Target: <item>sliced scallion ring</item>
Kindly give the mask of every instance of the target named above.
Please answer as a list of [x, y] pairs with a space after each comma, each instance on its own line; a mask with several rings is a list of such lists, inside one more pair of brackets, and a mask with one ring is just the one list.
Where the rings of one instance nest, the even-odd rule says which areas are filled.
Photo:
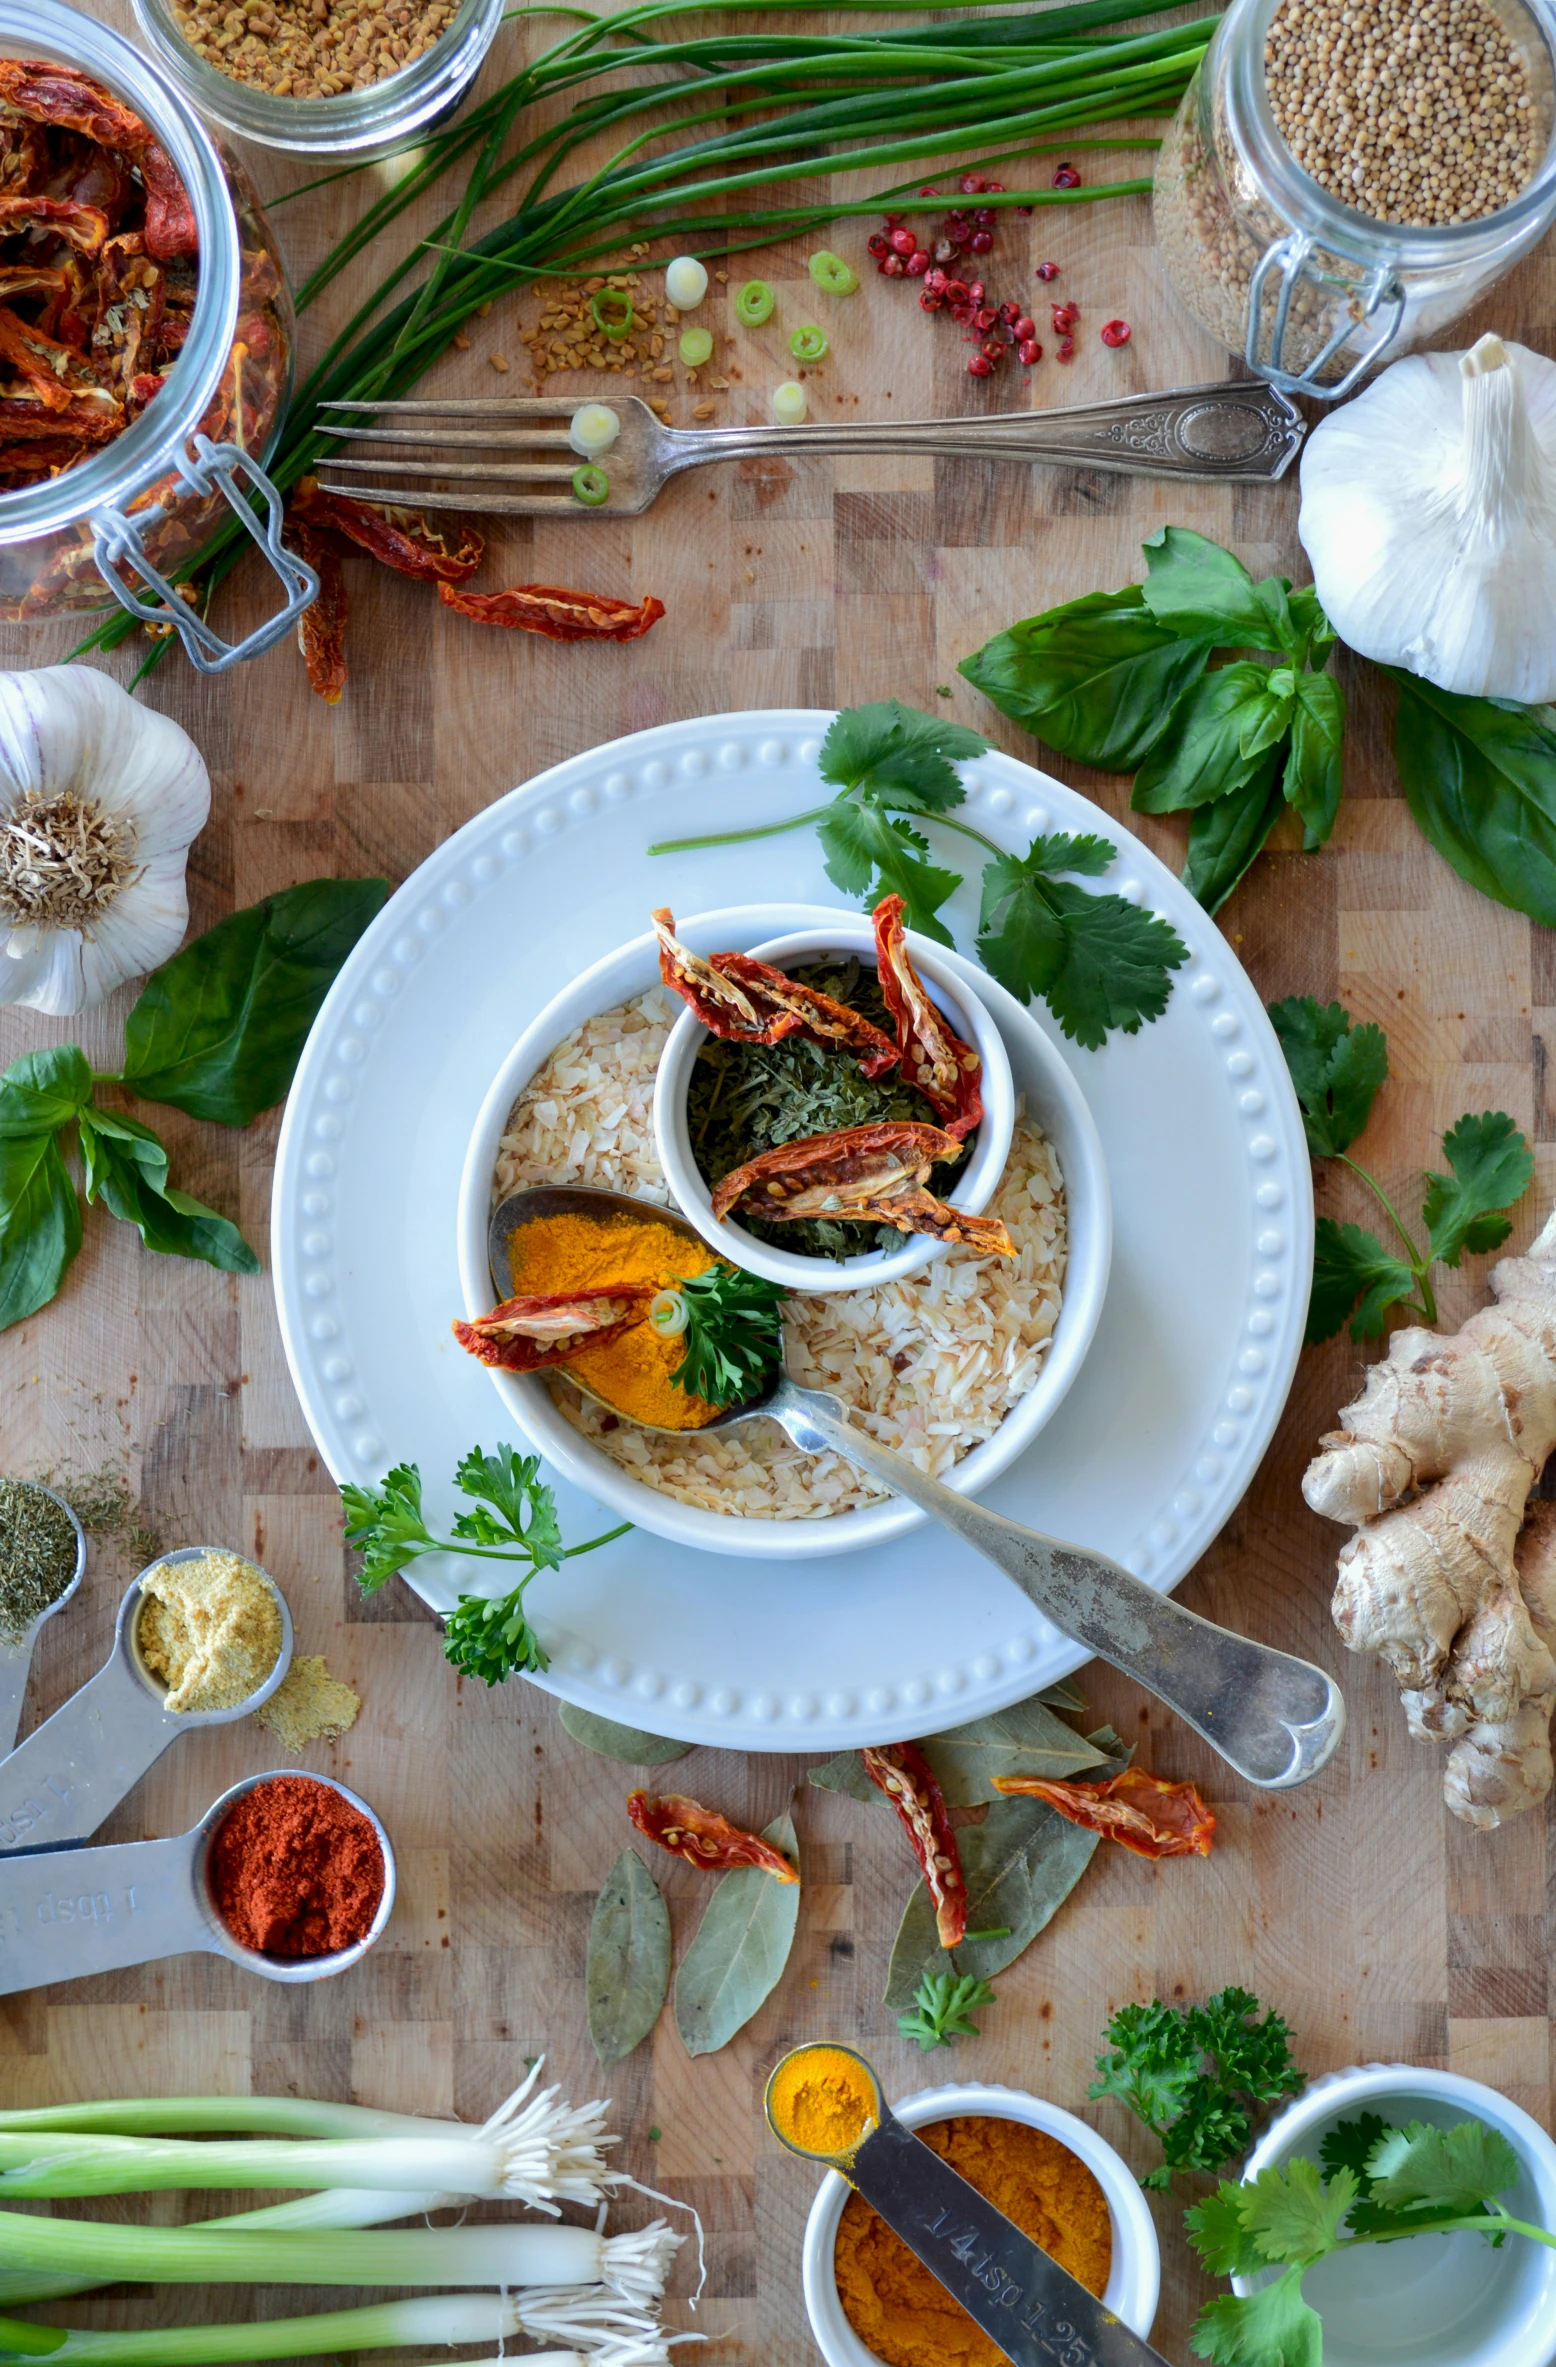
[[610, 343], [624, 343], [637, 323], [630, 296], [626, 291], [604, 288], [590, 297], [590, 311], [597, 326]]
[[707, 362], [711, 357], [714, 343], [712, 333], [704, 327], [696, 326], [685, 330], [680, 335], [678, 349], [682, 362], [689, 367], [697, 367]]
[[797, 425], [805, 422], [808, 411], [808, 403], [804, 387], [794, 381], [788, 381], [780, 384], [773, 392], [772, 407], [775, 418], [781, 425]]
[[609, 449], [619, 437], [621, 423], [618, 414], [609, 406], [598, 403], [585, 403], [573, 413], [569, 429], [569, 441], [573, 450], [584, 460], [597, 460]]
[[820, 250], [809, 258], [808, 269], [813, 282], [826, 293], [841, 297], [854, 293], [860, 284], [858, 275], [844, 259], [830, 250]]
[[761, 326], [770, 318], [775, 308], [776, 299], [772, 285], [761, 280], [753, 279], [743, 284], [735, 297], [735, 313], [742, 326], [750, 328]]
[[648, 1323], [657, 1335], [666, 1339], [678, 1337], [686, 1331], [688, 1320], [688, 1308], [684, 1295], [677, 1289], [667, 1288], [660, 1291], [651, 1302], [648, 1312]]
[[585, 463], [573, 472], [571, 480], [572, 490], [578, 501], [588, 506], [601, 506], [609, 499], [610, 483], [605, 471], [593, 463]]
[[666, 267], [665, 290], [667, 300], [681, 311], [692, 309], [701, 302], [707, 291], [708, 277], [705, 265], [696, 257], [683, 255], [673, 258]]
[[828, 350], [828, 339], [825, 332], [816, 324], [797, 327], [791, 334], [789, 341], [791, 354], [799, 361], [812, 364], [820, 361]]

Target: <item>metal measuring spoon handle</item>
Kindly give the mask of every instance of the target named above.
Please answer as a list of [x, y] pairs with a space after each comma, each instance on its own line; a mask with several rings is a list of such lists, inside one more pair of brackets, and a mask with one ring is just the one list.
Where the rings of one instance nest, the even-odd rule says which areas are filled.
[[14, 1747], [36, 1639], [43, 1624], [71, 1600], [79, 1588], [86, 1567], [87, 1547], [83, 1526], [71, 1506], [53, 1490], [39, 1488], [67, 1514], [77, 1539], [77, 1556], [74, 1574], [59, 1595], [41, 1611], [14, 1642], [0, 1644], [0, 1758], [9, 1753]]
[[[52, 1848], [89, 1837], [171, 1744], [188, 1730], [242, 1719], [268, 1700], [283, 1680], [293, 1655], [293, 1633], [289, 1610], [278, 1586], [261, 1570], [276, 1597], [282, 1624], [281, 1648], [275, 1667], [250, 1697], [228, 1710], [168, 1713], [163, 1692], [142, 1663], [134, 1630], [144, 1598], [139, 1575], [121, 1601], [112, 1653], [102, 1669], [0, 1764], [0, 1853], [33, 1848]], [[214, 1549], [196, 1545], [170, 1552], [148, 1567], [197, 1558]]]
[[1167, 1703], [1245, 1779], [1260, 1788], [1285, 1789], [1306, 1781], [1328, 1763], [1345, 1732], [1345, 1700], [1331, 1678], [1314, 1664], [1229, 1632], [1181, 1607], [1107, 1557], [1015, 1523], [946, 1487], [854, 1424], [842, 1402], [830, 1393], [800, 1388], [785, 1376], [759, 1410], [779, 1422], [794, 1442], [813, 1453], [830, 1449], [929, 1513], [1002, 1569], [1054, 1625]]
[[[396, 1891], [395, 1863], [386, 1831], [366, 1801], [331, 1779], [290, 1769], [251, 1776], [222, 1794], [192, 1831], [165, 1839], [78, 1849], [40, 1850], [0, 1858], [0, 1996], [190, 1952], [215, 1952], [273, 1981], [299, 1983], [329, 1977], [357, 1962], [387, 1924]], [[279, 1774], [324, 1785], [368, 1818], [384, 1856], [384, 1893], [368, 1933], [350, 1948], [311, 1958], [270, 1958], [243, 1947], [216, 1913], [205, 1871], [211, 1838], [236, 1800]]]

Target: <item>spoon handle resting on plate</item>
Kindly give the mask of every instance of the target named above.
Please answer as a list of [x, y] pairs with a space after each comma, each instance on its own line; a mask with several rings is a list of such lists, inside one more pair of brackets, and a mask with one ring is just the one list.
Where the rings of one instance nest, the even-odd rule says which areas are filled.
[[796, 1443], [812, 1451], [833, 1450], [895, 1492], [915, 1503], [1000, 1567], [1055, 1626], [1164, 1700], [1248, 1781], [1262, 1788], [1289, 1789], [1316, 1774], [1334, 1754], [1345, 1728], [1344, 1699], [1331, 1678], [1311, 1663], [1231, 1633], [1176, 1605], [1109, 1558], [1018, 1524], [949, 1489], [855, 1424], [835, 1395], [801, 1388], [785, 1377], [760, 1410], [779, 1422]]

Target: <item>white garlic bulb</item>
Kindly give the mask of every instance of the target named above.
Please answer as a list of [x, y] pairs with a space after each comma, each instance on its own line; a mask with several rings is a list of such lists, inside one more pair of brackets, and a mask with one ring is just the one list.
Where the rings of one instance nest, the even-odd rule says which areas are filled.
[[1324, 418], [1310, 435], [1302, 457], [1299, 531], [1323, 608], [1344, 641], [1364, 656], [1408, 670], [1449, 691], [1533, 703], [1556, 699], [1556, 362], [1487, 334], [1468, 353], [1412, 355], [1392, 365], [1356, 400]]
[[204, 762], [190, 737], [174, 721], [136, 702], [107, 676], [81, 665], [0, 674], [0, 1003], [24, 1004], [58, 1017], [94, 1006], [127, 979], [148, 973], [177, 950], [187, 927], [186, 852], [210, 811], [210, 783]]

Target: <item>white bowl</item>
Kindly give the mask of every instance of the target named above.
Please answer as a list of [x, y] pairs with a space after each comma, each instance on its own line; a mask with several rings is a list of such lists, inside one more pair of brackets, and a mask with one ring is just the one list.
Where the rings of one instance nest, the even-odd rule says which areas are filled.
[[[1303, 2293], [1322, 2319], [1324, 2367], [1549, 2367], [1556, 2354], [1556, 2251], [1513, 2235], [1497, 2250], [1477, 2233], [1461, 2232], [1370, 2246], [1319, 2263], [1304, 2278]], [[1320, 2142], [1335, 2122], [1371, 2109], [1393, 2126], [1420, 2119], [1442, 2127], [1477, 2118], [1507, 2138], [1523, 2164], [1520, 2184], [1503, 2198], [1514, 2216], [1556, 2230], [1556, 2145], [1530, 2115], [1490, 2087], [1454, 2073], [1405, 2065], [1368, 2065], [1319, 2078], [1271, 2124], [1245, 2165], [1245, 2179], [1300, 2154], [1317, 2161]], [[1234, 2290], [1246, 2295], [1257, 2280], [1238, 2278]]]
[[[1111, 1205], [1100, 1140], [1079, 1085], [1034, 1015], [961, 956], [941, 952], [938, 959], [959, 978], [973, 979], [1004, 1040], [1016, 1089], [1056, 1152], [1065, 1182], [1069, 1245], [1062, 1308], [1036, 1385], [1012, 1410], [993, 1437], [960, 1460], [947, 1484], [973, 1495], [1012, 1463], [1052, 1416], [1080, 1370], [1101, 1314], [1112, 1253]], [[688, 1506], [645, 1487], [581, 1436], [556, 1408], [542, 1375], [513, 1375], [489, 1368], [488, 1376], [517, 1431], [556, 1468], [620, 1517], [680, 1545], [757, 1559], [806, 1559], [876, 1545], [905, 1535], [927, 1517], [898, 1498], [825, 1519], [790, 1521], [742, 1518]], [[515, 1099], [558, 1042], [589, 1017], [644, 992], [659, 982], [657, 939], [648, 933], [595, 962], [552, 1000], [519, 1039], [489, 1087], [474, 1124], [460, 1185], [456, 1230], [461, 1286], [468, 1317], [488, 1311], [493, 1302], [487, 1243], [493, 1173], [503, 1127]], [[812, 905], [742, 907], [746, 932], [757, 942], [782, 930], [813, 929], [832, 916]], [[678, 934], [698, 952], [740, 946], [740, 923], [728, 909], [678, 923]]]
[[[1076, 2116], [1033, 2095], [999, 2086], [968, 2083], [919, 2092], [890, 2108], [910, 2130], [956, 2115], [977, 2115], [1019, 2121], [1044, 2131], [1077, 2155], [1098, 2179], [1108, 2202], [1112, 2228], [1112, 2263], [1102, 2301], [1135, 2333], [1146, 2338], [1154, 2320], [1160, 2289], [1160, 2259], [1155, 2227], [1136, 2178], [1113, 2148]], [[855, 2334], [835, 2289], [834, 2250], [841, 2214], [850, 2189], [838, 2172], [828, 2171], [811, 2207], [803, 2247], [803, 2285], [813, 2336], [829, 2367], [879, 2367], [878, 2358]]]
[[[931, 1238], [909, 1235], [891, 1250], [875, 1246], [842, 1260], [797, 1253], [764, 1243], [739, 1223], [714, 1216], [710, 1189], [693, 1158], [686, 1118], [686, 1098], [696, 1058], [710, 1032], [687, 1007], [674, 1025], [659, 1066], [653, 1105], [657, 1151], [677, 1205], [710, 1246], [731, 1262], [795, 1291], [837, 1292], [895, 1281], [920, 1271], [947, 1248]], [[978, 993], [942, 959], [945, 950], [915, 932], [907, 933], [906, 946], [930, 996], [957, 1035], [981, 1055], [984, 1107], [970, 1161], [947, 1196], [949, 1204], [978, 1215], [993, 1197], [1008, 1158], [1015, 1120], [1015, 1095], [1008, 1055], [1000, 1033]], [[755, 957], [790, 971], [844, 953], [874, 967], [875, 939], [872, 923], [853, 912], [830, 915], [824, 926], [790, 933], [750, 947]]]

